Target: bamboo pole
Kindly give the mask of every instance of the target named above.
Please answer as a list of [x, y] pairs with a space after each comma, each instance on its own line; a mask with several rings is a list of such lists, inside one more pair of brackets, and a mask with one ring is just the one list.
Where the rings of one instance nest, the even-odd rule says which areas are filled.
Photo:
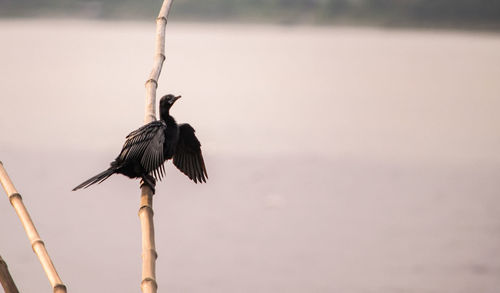
[[156, 90], [158, 85], [158, 81], [165, 58], [165, 34], [168, 15], [172, 4], [174, 0], [164, 0], [158, 16], [156, 20], [156, 31], [155, 52], [153, 68], [145, 85], [146, 89], [146, 96], [145, 123], [148, 123], [157, 119], [155, 113], [156, 105]]
[[[141, 194], [139, 214], [141, 224], [142, 238], [142, 272], [141, 291], [144, 293], [156, 293], [158, 285], [156, 279], [156, 264], [157, 254], [155, 246], [153, 214], [153, 200], [154, 190], [147, 185], [141, 182]], [[156, 40], [154, 62], [153, 68], [145, 85], [146, 89], [146, 96], [145, 115], [144, 122], [148, 123], [156, 120], [156, 116], [155, 112], [156, 106], [156, 90], [158, 85], [158, 81], [165, 58], [165, 34], [167, 19], [173, 0], [164, 0], [158, 16], [156, 20]]]
[[2, 258], [0, 255], [0, 282], [3, 288], [5, 293], [19, 293], [19, 292], [11, 275], [8, 269], [8, 267], [6, 263]]
[[53, 289], [53, 293], [66, 293], [66, 288], [59, 276], [51, 260], [44, 243], [40, 237], [28, 212], [22, 200], [21, 196], [16, 189], [3, 166], [2, 162], [0, 162], [0, 182], [4, 189], [23, 226], [25, 230], [34, 252], [37, 255]]

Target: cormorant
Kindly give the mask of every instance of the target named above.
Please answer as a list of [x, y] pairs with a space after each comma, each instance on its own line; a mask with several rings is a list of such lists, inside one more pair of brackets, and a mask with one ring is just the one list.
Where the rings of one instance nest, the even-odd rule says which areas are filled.
[[84, 188], [96, 183], [101, 183], [112, 175], [116, 173], [122, 174], [131, 178], [140, 178], [154, 190], [155, 180], [161, 180], [165, 173], [164, 162], [173, 158], [174, 165], [196, 183], [206, 182], [207, 174], [201, 150], [201, 144], [194, 134], [195, 130], [188, 124], [182, 124], [178, 125], [175, 120], [169, 113], [170, 107], [182, 96], [175, 96], [170, 94], [163, 96], [160, 100], [160, 120], [151, 122], [139, 128], [128, 135], [120, 153], [110, 165], [108, 169], [87, 180], [73, 189], [73, 191]]

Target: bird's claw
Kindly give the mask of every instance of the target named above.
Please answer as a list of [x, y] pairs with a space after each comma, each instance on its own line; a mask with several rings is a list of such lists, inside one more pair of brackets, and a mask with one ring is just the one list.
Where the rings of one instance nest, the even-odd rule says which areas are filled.
[[140, 186], [142, 189], [142, 186], [146, 184], [147, 185], [150, 187], [154, 195], [155, 191], [155, 189], [156, 181], [154, 177], [148, 174], [149, 175], [142, 176], [141, 184]]

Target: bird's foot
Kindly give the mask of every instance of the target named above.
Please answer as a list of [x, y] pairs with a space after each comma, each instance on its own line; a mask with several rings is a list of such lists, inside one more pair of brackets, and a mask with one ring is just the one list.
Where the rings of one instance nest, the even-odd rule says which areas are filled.
[[146, 184], [147, 185], [150, 187], [154, 195], [155, 193], [155, 189], [156, 181], [154, 177], [148, 174], [149, 175], [146, 175], [142, 176], [141, 184], [140, 186], [142, 189], [142, 186]]

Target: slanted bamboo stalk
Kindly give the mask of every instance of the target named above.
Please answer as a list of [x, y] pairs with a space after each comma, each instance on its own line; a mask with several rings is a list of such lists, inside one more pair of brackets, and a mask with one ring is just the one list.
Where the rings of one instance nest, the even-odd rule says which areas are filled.
[[[146, 184], [141, 183], [141, 199], [140, 203], [139, 216], [141, 224], [142, 236], [142, 276], [141, 289], [143, 293], [153, 293], [157, 292], [156, 270], [155, 270], [157, 255], [155, 245], [153, 215], [153, 199], [154, 191]], [[165, 34], [167, 19], [173, 0], [164, 0], [159, 14], [156, 20], [156, 39], [154, 63], [153, 68], [145, 85], [146, 89], [145, 124], [156, 120], [156, 116], [155, 112], [156, 106], [156, 90], [158, 85], [158, 81], [165, 58]]]
[[9, 271], [6, 263], [2, 258], [0, 255], [0, 282], [2, 286], [4, 289], [5, 293], [19, 293], [19, 292]]
[[11, 204], [14, 208], [25, 230], [34, 252], [37, 255], [53, 289], [54, 293], [66, 293], [66, 288], [59, 276], [52, 262], [43, 242], [38, 233], [22, 200], [21, 196], [16, 189], [3, 166], [3, 165], [0, 161], [0, 182], [6, 192]]

